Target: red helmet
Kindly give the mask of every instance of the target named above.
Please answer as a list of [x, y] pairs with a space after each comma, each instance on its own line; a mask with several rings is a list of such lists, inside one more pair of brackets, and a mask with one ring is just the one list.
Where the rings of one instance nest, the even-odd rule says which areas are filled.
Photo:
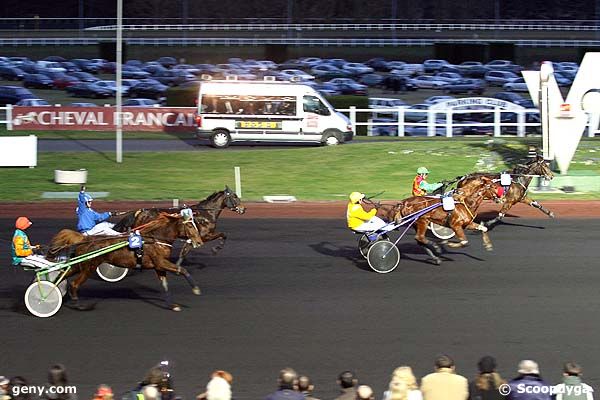
[[23, 217], [18, 217], [16, 221], [15, 226], [17, 229], [24, 230], [28, 228], [32, 223], [27, 217], [21, 216]]

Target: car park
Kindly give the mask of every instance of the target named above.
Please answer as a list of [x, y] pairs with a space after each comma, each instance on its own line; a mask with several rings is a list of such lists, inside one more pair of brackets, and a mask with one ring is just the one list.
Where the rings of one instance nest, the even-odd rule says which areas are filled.
[[484, 66], [481, 62], [473, 61], [466, 61], [457, 65], [456, 67], [464, 77], [483, 78], [485, 74], [489, 69]]
[[456, 82], [448, 84], [444, 89], [444, 93], [452, 94], [467, 93], [477, 94], [479, 95], [483, 94], [486, 88], [486, 82], [480, 79], [463, 79]]
[[507, 60], [494, 60], [485, 64], [484, 67], [488, 69], [488, 71], [506, 71], [515, 73], [520, 73], [523, 69], [523, 67], [512, 62]]
[[414, 78], [411, 78], [407, 81], [413, 84], [419, 88], [438, 89], [442, 89], [449, 83], [443, 80], [440, 80], [432, 76], [422, 75]]
[[74, 103], [70, 103], [66, 106], [71, 107], [100, 107], [98, 104], [85, 102], [72, 102]]
[[510, 92], [499, 92], [495, 94], [494, 93], [493, 97], [499, 99], [513, 103], [521, 106], [527, 108], [534, 108], [534, 105], [531, 99], [526, 99], [520, 95], [516, 93]]
[[353, 75], [361, 75], [370, 73], [374, 72], [374, 69], [365, 65], [361, 63], [347, 63], [343, 65], [342, 65], [341, 69], [347, 72], [348, 74]]
[[[428, 136], [430, 129], [430, 123], [429, 119], [423, 119], [416, 122], [417, 125], [406, 125], [404, 128], [406, 136]], [[446, 121], [442, 119], [435, 119], [433, 122], [434, 125], [433, 130], [435, 132], [435, 136], [446, 136], [447, 132]], [[463, 127], [453, 125], [451, 130], [453, 135], [459, 135], [463, 134]]]
[[148, 82], [141, 82], [136, 85], [130, 88], [129, 93], [131, 97], [141, 97], [145, 98], [158, 99], [164, 96], [168, 86], [164, 85], [159, 82], [154, 83]]
[[53, 87], [56, 89], [62, 90], [79, 83], [81, 82], [76, 78], [72, 76], [67, 75], [63, 73], [53, 73], [55, 74], [53, 80]]
[[134, 66], [128, 66], [126, 65], [122, 67], [122, 76], [123, 78], [132, 79], [142, 79], [150, 76], [151, 74], [150, 72], [142, 70], [141, 68]]
[[93, 82], [101, 80], [97, 77], [88, 72], [84, 72], [82, 71], [80, 72], [75, 72], [69, 73], [69, 75], [74, 77], [83, 82]]
[[156, 61], [166, 68], [170, 68], [178, 63], [174, 57], [168, 57], [164, 56], [166, 57], [161, 57], [158, 59]]
[[528, 92], [528, 88], [524, 78], [516, 78], [504, 84], [502, 87], [504, 91], [521, 92]]
[[66, 72], [67, 70], [66, 68], [62, 66], [59, 62], [49, 61], [36, 61], [36, 66], [41, 73], [41, 71], [48, 72]]
[[284, 80], [298, 80], [302, 81], [313, 80], [315, 79], [315, 76], [309, 74], [299, 69], [285, 69], [279, 72], [279, 76]]
[[446, 95], [434, 95], [436, 96], [431, 96], [424, 100], [424, 104], [431, 105], [441, 102], [446, 101], [453, 100], [457, 99], [455, 97]]
[[370, 87], [374, 87], [378, 86], [382, 84], [385, 78], [383, 75], [375, 73], [370, 73], [372, 74], [366, 74], [361, 76], [359, 80], [359, 83], [366, 85]]
[[425, 73], [434, 73], [439, 71], [445, 66], [451, 66], [452, 64], [445, 60], [437, 59], [428, 59], [423, 62], [423, 68]]
[[[110, 80], [101, 80], [93, 83], [98, 87], [99, 87], [103, 88], [112, 92], [114, 97], [116, 94], [118, 89], [117, 86], [116, 81]], [[123, 96], [128, 96], [129, 86], [122, 85], [120, 89], [120, 91]]]
[[434, 77], [440, 80], [443, 80], [449, 83], [454, 83], [465, 78], [459, 74], [454, 72], [439, 72], [434, 75]]
[[84, 72], [90, 73], [97, 74], [100, 69], [100, 67], [96, 64], [92, 63], [90, 60], [86, 59], [72, 59], [71, 62], [75, 64]]

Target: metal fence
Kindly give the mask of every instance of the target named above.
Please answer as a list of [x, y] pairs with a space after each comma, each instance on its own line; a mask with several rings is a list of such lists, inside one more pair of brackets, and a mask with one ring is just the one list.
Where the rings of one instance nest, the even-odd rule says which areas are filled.
[[12, 119], [13, 121], [12, 112], [12, 105], [9, 104], [3, 107], [0, 107], [0, 125], [4, 124], [5, 125], [7, 130], [12, 130]]

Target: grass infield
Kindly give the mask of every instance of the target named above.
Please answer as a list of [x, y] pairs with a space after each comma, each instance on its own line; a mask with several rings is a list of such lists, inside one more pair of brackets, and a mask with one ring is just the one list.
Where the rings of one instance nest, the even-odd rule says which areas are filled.
[[[23, 201], [40, 200], [43, 192], [77, 191], [78, 185], [58, 185], [53, 182], [54, 169], [68, 170], [84, 168], [88, 170], [88, 191], [110, 191], [109, 200], [165, 200], [169, 199], [198, 200], [227, 185], [234, 188], [234, 166], [241, 167], [242, 197], [245, 201], [261, 200], [264, 195], [286, 194], [295, 196], [299, 200], [345, 200], [350, 191], [361, 191], [371, 195], [384, 191], [378, 198], [388, 200], [408, 197], [415, 171], [420, 166], [426, 166], [431, 171], [430, 181], [448, 179], [474, 171], [501, 171], [526, 158], [528, 144], [540, 144], [541, 138], [515, 139], [511, 140], [482, 138], [422, 139], [389, 140], [331, 147], [292, 147], [288, 149], [256, 148], [239, 150], [200, 152], [125, 152], [122, 165], [115, 163], [115, 153], [39, 153], [37, 168], [0, 168], [0, 201]], [[599, 174], [600, 143], [594, 140], [583, 140], [580, 145], [570, 171]], [[594, 199], [599, 195], [536, 194], [536, 198]]]

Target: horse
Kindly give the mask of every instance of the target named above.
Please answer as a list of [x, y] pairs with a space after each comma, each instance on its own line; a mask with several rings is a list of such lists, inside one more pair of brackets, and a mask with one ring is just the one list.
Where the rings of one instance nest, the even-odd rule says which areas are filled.
[[[224, 247], [225, 241], [227, 237], [224, 233], [216, 231], [217, 220], [224, 209], [226, 208], [239, 214], [244, 214], [246, 210], [238, 196], [227, 185], [224, 190], [212, 194], [205, 199], [194, 205], [185, 206], [191, 208], [194, 212], [194, 221], [197, 226], [203, 243], [219, 239], [219, 244], [211, 249], [214, 255]], [[160, 212], [172, 212], [179, 211], [181, 208], [151, 208], [130, 211], [117, 223], [113, 229], [123, 232], [136, 226], [140, 226], [155, 218]], [[181, 250], [176, 265], [181, 266], [182, 262], [193, 246], [186, 241]]]
[[[441, 263], [441, 249], [439, 245], [427, 239], [425, 235], [430, 222], [449, 227], [455, 232], [458, 242], [443, 241], [450, 247], [456, 248], [465, 247], [468, 243], [464, 229], [481, 231], [485, 249], [489, 251], [494, 249], [485, 226], [474, 221], [477, 210], [484, 198], [493, 198], [497, 196], [497, 191], [500, 185], [491, 178], [484, 176], [480, 176], [476, 179], [472, 179], [451, 193], [455, 203], [455, 208], [448, 212], [441, 206], [433, 209], [418, 218], [414, 224], [416, 231], [415, 239], [419, 245], [423, 247], [434, 263], [438, 265]], [[401, 222], [403, 218], [420, 211], [442, 201], [439, 197], [419, 196], [414, 196], [391, 205], [380, 205], [376, 215], [388, 222]]]
[[[538, 175], [543, 177], [547, 180], [551, 180], [554, 176], [547, 163], [542, 157], [538, 156], [526, 164], [522, 165], [518, 165], [508, 172], [513, 177], [517, 177], [511, 183], [501, 199], [503, 204], [497, 216], [483, 224], [489, 227], [501, 221], [509, 210], [517, 203], [523, 203], [538, 209], [551, 218], [554, 218], [554, 213], [544, 207], [539, 203], [527, 195], [527, 189], [534, 175]], [[458, 189], [473, 179], [477, 179], [481, 176], [485, 176], [498, 180], [500, 179], [500, 174], [479, 173], [474, 173], [464, 177], [457, 182]]]
[[[141, 253], [134, 251], [127, 246], [76, 264], [70, 269], [65, 278], [77, 275], [75, 279], [69, 284], [69, 293], [72, 300], [78, 303], [78, 289], [89, 277], [92, 272], [101, 264], [105, 262], [125, 268], [131, 268], [154, 269], [161, 283], [165, 296], [167, 307], [174, 311], [181, 311], [181, 307], [172, 302], [167, 280], [166, 273], [170, 272], [183, 275], [191, 286], [194, 294], [198, 296], [201, 292], [199, 287], [186, 269], [170, 262], [169, 258], [173, 242], [179, 238], [184, 237], [190, 240], [193, 246], [198, 246], [202, 241], [198, 230], [192, 219], [179, 214], [160, 213], [156, 218], [140, 228], [139, 232], [143, 241], [141, 248]], [[78, 232], [67, 229], [63, 229], [53, 237], [48, 255], [51, 257], [59, 253], [61, 249], [74, 248], [73, 256], [80, 256], [127, 240], [129, 235], [117, 236], [86, 236]]]

